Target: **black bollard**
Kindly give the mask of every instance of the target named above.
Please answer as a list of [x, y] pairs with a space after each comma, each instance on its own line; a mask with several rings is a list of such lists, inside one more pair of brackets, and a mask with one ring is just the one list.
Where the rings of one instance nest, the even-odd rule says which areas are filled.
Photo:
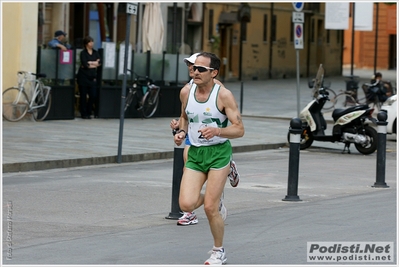
[[299, 162], [300, 146], [300, 142], [302, 130], [302, 121], [298, 118], [293, 118], [290, 123], [290, 130], [289, 128], [290, 136], [290, 147], [289, 162], [288, 183], [287, 190], [287, 194], [283, 201], [301, 201], [298, 195], [297, 196], [298, 186]]
[[174, 219], [176, 220], [182, 216], [181, 211], [179, 204], [179, 197], [181, 180], [182, 178], [184, 165], [183, 154], [185, 143], [185, 139], [180, 147], [176, 145], [175, 144], [174, 150], [173, 171], [172, 192], [172, 196], [171, 211], [167, 217], [164, 218], [168, 219]]
[[382, 110], [378, 113], [377, 118], [378, 119], [377, 124], [378, 128], [377, 129], [378, 133], [377, 154], [376, 179], [376, 181], [373, 186], [373, 187], [378, 188], [388, 188], [387, 184], [385, 182], [385, 178], [386, 156], [386, 143], [387, 125], [388, 123], [386, 122], [388, 115], [386, 110]]

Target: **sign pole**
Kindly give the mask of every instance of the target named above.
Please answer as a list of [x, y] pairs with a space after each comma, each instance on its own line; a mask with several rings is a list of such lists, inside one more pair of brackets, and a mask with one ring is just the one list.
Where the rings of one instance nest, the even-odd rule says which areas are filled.
[[296, 49], [296, 55], [297, 79], [297, 117], [299, 117], [300, 111], [300, 79], [299, 62], [299, 49]]
[[131, 18], [131, 14], [137, 15], [137, 3], [127, 3], [127, 8], [126, 12], [127, 12], [126, 24], [125, 47], [124, 61], [123, 74], [124, 74], [123, 78], [123, 82], [121, 96], [120, 119], [119, 139], [118, 144], [118, 148], [117, 163], [121, 163], [122, 161], [122, 154], [121, 156], [122, 150], [123, 129], [124, 127], [124, 110], [126, 99], [127, 72], [128, 56], [129, 50], [130, 30]]
[[296, 51], [296, 58], [297, 78], [297, 115], [299, 118], [300, 108], [300, 66], [299, 61], [300, 63], [299, 49], [303, 49], [303, 24], [301, 23], [294, 23], [294, 43]]
[[304, 6], [304, 2], [292, 2], [295, 12], [294, 10], [292, 17], [292, 21], [294, 24], [294, 44], [296, 51], [296, 57], [297, 79], [297, 115], [299, 118], [300, 110], [300, 66], [299, 49], [303, 49], [303, 32], [304, 14], [305, 13], [301, 12]]

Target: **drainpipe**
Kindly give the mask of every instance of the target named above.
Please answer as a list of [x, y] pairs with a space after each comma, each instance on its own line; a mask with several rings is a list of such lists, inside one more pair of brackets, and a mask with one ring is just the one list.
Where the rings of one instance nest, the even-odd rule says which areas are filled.
[[242, 61], [243, 39], [243, 31], [245, 23], [246, 22], [240, 21], [240, 40], [239, 57], [239, 80], [242, 81]]
[[376, 73], [377, 63], [377, 58], [378, 36], [378, 25], [379, 9], [379, 4], [377, 1], [376, 6], [376, 16], [375, 37], [375, 46], [374, 63], [374, 74]]
[[[273, 46], [272, 34], [270, 34], [270, 39], [269, 56], [269, 79], [273, 78], [272, 77], [272, 64]], [[271, 21], [272, 23], [273, 22], [274, 4], [275, 3], [271, 3], [271, 15], [270, 17]], [[270, 23], [272, 30], [273, 25]], [[270, 33], [272, 32], [271, 30]]]
[[142, 23], [143, 9], [143, 5], [140, 3], [138, 3], [138, 16], [136, 15], [136, 19], [138, 17], [136, 27], [137, 27], [137, 44], [139, 44], [138, 48], [136, 45], [136, 53], [141, 53], [143, 47], [142, 42]]
[[355, 33], [355, 3], [352, 3], [352, 8], [353, 6], [352, 13], [352, 35], [351, 52], [351, 70], [350, 75], [353, 76], [354, 60], [354, 51]]
[[173, 24], [172, 41], [172, 53], [176, 53], [176, 35], [177, 19], [177, 3], [173, 3]]
[[[187, 37], [188, 29], [188, 20], [191, 4], [189, 3], [185, 3], [184, 6], [185, 10], [184, 25], [184, 43], [187, 44], [188, 44], [188, 35]], [[190, 53], [192, 52], [191, 50]]]
[[[313, 13], [308, 14], [309, 16], [305, 13], [305, 22], [307, 25], [307, 32], [308, 32], [307, 36], [307, 40], [306, 44], [307, 48], [307, 51], [306, 76], [309, 77], [310, 69], [310, 62], [311, 44], [311, 34], [310, 34], [312, 29], [311, 28], [311, 22], [312, 18], [314, 15], [313, 11], [310, 11]], [[307, 21], [306, 18], [306, 17], [308, 17]], [[342, 56], [341, 57], [342, 59]]]

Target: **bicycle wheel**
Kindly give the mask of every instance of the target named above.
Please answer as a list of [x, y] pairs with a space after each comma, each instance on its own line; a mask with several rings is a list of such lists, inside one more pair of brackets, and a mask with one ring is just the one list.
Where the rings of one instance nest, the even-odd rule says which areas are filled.
[[126, 98], [124, 111], [126, 111], [131, 104], [135, 93], [134, 91], [130, 91], [130, 88], [128, 94]]
[[329, 101], [326, 101], [326, 102], [323, 107], [323, 109], [324, 111], [329, 110], [334, 108], [336, 98], [336, 94], [332, 89], [326, 88], [325, 91], [328, 92], [329, 97]]
[[342, 108], [346, 108], [350, 107], [355, 106], [357, 105], [356, 101], [351, 95], [343, 93], [341, 93], [337, 95], [334, 102], [335, 106], [335, 109]]
[[9, 121], [15, 122], [21, 120], [25, 115], [28, 110], [29, 104], [29, 99], [27, 95], [24, 91], [20, 91], [20, 88], [13, 87], [5, 90], [2, 95], [3, 101], [3, 118]]
[[[51, 90], [52, 89], [47, 86], [43, 86], [43, 93], [39, 93], [35, 99], [35, 102], [38, 106], [41, 105], [43, 106], [37, 108], [33, 107], [32, 113], [35, 120], [36, 121], [43, 121], [47, 116], [50, 110], [52, 101], [52, 97]], [[45, 97], [47, 93], [48, 95], [47, 103], [45, 103]]]
[[143, 99], [142, 113], [145, 118], [150, 118], [156, 111], [157, 107], [159, 103], [159, 91], [156, 89], [150, 89], [145, 95]]

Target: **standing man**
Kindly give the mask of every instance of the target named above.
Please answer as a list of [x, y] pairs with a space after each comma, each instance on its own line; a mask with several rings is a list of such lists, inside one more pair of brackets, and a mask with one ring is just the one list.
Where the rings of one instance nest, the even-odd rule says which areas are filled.
[[65, 42], [66, 33], [60, 30], [57, 30], [54, 35], [54, 39], [48, 42], [48, 46], [52, 48], [59, 48], [64, 51], [70, 49], [70, 46], [71, 45], [63, 43]]
[[[180, 98], [182, 105], [182, 112], [179, 121], [179, 131], [174, 137], [175, 144], [180, 145], [184, 141], [186, 133], [188, 133], [191, 145], [181, 183], [179, 201], [180, 208], [186, 212], [191, 212], [203, 204], [206, 215], [208, 219], [214, 243], [210, 258], [205, 261], [205, 265], [225, 264], [227, 260], [225, 250], [223, 246], [224, 228], [224, 222], [219, 212], [220, 200], [230, 169], [230, 163], [232, 152], [232, 148], [228, 138], [238, 138], [244, 136], [244, 126], [233, 94], [226, 88], [215, 83], [214, 79], [218, 74], [220, 66], [220, 59], [212, 53], [203, 52], [199, 54], [193, 67], [194, 73], [194, 83], [189, 91], [181, 89]], [[207, 182], [205, 193], [201, 194], [202, 187]], [[227, 126], [229, 120], [231, 125]]]

